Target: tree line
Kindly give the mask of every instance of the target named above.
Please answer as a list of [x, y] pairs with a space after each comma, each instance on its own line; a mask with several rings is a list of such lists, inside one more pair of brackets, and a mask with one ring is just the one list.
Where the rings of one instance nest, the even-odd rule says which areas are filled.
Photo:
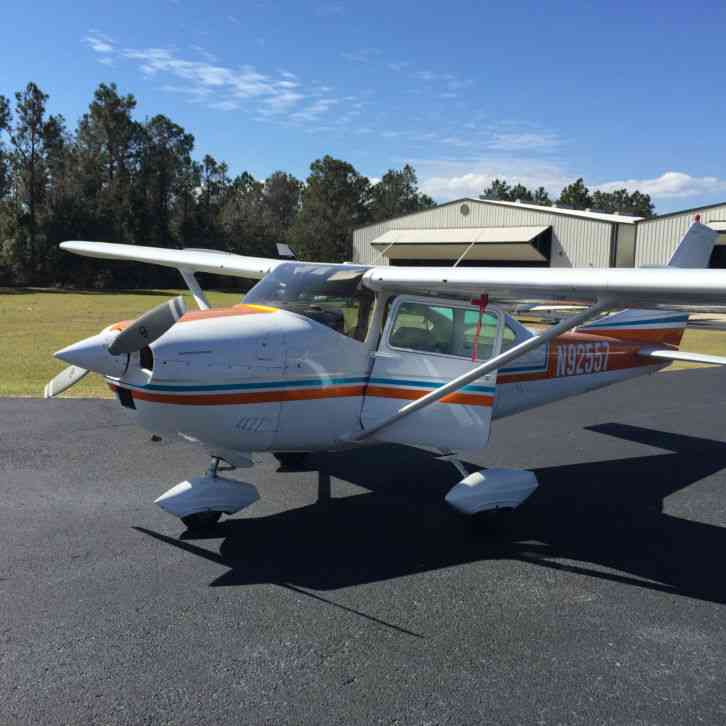
[[606, 192], [596, 190], [592, 193], [585, 184], [583, 178], [579, 178], [574, 182], [563, 188], [556, 202], [551, 199], [547, 191], [542, 187], [532, 190], [521, 184], [510, 185], [507, 181], [497, 178], [480, 195], [480, 199], [488, 199], [536, 204], [546, 206], [556, 205], [562, 207], [579, 210], [588, 210], [649, 218], [655, 215], [655, 208], [650, 196], [637, 190], [629, 192], [624, 188]]
[[134, 115], [137, 103], [133, 95], [120, 93], [115, 84], [100, 84], [76, 128], [71, 130], [62, 115], [48, 113], [49, 96], [32, 82], [15, 94], [14, 103], [0, 94], [0, 285], [70, 285], [101, 288], [178, 284], [175, 272], [131, 264], [104, 264], [60, 252], [57, 243], [71, 238], [176, 247], [206, 247], [243, 254], [276, 257], [276, 243], [288, 243], [302, 259], [352, 260], [352, 230], [358, 226], [436, 206], [431, 198], [420, 192], [414, 168], [390, 169], [376, 185], [347, 162], [328, 156], [313, 161], [305, 182], [284, 171], [276, 171], [262, 181], [246, 171], [232, 178], [227, 164], [207, 154], [200, 161], [193, 158], [194, 136], [163, 114], [140, 121]]
[[[359, 226], [434, 207], [433, 199], [419, 191], [417, 175], [411, 165], [389, 170], [374, 184], [348, 162], [328, 156], [313, 161], [305, 181], [279, 170], [260, 181], [247, 171], [232, 177], [227, 164], [207, 154], [200, 161], [194, 158], [194, 136], [164, 114], [138, 121], [134, 95], [120, 93], [115, 83], [98, 85], [88, 108], [72, 130], [62, 115], [49, 113], [49, 96], [32, 82], [14, 95], [14, 103], [0, 94], [0, 285], [73, 285], [79, 287], [112, 288], [179, 284], [175, 271], [131, 264], [108, 264], [62, 253], [57, 244], [70, 238], [173, 247], [204, 247], [251, 255], [276, 257], [276, 243], [288, 243], [300, 258], [336, 261], [352, 260], [352, 231]], [[595, 208], [600, 210], [649, 217], [655, 212], [650, 196], [636, 191], [590, 192], [581, 178], [563, 189], [556, 203], [576, 209]], [[544, 187], [532, 190], [496, 178], [480, 197], [548, 205], [553, 203]]]

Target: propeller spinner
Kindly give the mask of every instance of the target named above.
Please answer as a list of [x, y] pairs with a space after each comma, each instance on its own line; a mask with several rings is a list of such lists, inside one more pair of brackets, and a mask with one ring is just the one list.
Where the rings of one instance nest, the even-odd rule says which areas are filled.
[[127, 369], [130, 355], [141, 350], [162, 336], [184, 315], [186, 308], [183, 298], [179, 296], [156, 307], [144, 314], [119, 333], [108, 328], [96, 335], [73, 344], [56, 352], [53, 356], [71, 365], [47, 383], [44, 392], [44, 398], [51, 398], [68, 389], [83, 378], [90, 371], [116, 377], [122, 376]]

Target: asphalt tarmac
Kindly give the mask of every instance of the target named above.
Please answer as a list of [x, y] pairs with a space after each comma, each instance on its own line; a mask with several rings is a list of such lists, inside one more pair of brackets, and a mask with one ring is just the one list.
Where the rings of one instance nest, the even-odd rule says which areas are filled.
[[725, 370], [702, 370], [660, 374], [497, 422], [483, 464], [534, 468], [542, 486], [506, 524], [473, 523], [446, 509], [442, 496], [459, 479], [453, 467], [414, 450], [391, 446], [313, 458], [307, 471], [281, 471], [272, 456], [262, 455], [258, 467], [233, 474], [258, 486], [262, 500], [202, 538], [180, 537], [184, 527], [153, 505], [153, 499], [176, 482], [207, 468], [203, 454], [180, 440], [153, 443], [114, 401], [0, 399], [0, 724], [714, 724], [726, 722], [726, 431]]

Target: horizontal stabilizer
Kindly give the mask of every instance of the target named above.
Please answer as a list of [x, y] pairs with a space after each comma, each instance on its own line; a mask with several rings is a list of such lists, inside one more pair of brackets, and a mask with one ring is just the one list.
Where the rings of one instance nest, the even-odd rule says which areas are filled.
[[680, 351], [669, 349], [665, 349], [650, 347], [643, 347], [639, 349], [638, 354], [642, 356], [672, 361], [679, 361], [717, 365], [726, 365], [726, 357]]

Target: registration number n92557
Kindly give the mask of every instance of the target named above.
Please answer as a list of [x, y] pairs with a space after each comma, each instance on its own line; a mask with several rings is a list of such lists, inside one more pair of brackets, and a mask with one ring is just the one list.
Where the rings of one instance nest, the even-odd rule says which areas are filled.
[[588, 374], [606, 371], [608, 366], [609, 342], [604, 341], [598, 342], [560, 344], [557, 349], [556, 377]]

